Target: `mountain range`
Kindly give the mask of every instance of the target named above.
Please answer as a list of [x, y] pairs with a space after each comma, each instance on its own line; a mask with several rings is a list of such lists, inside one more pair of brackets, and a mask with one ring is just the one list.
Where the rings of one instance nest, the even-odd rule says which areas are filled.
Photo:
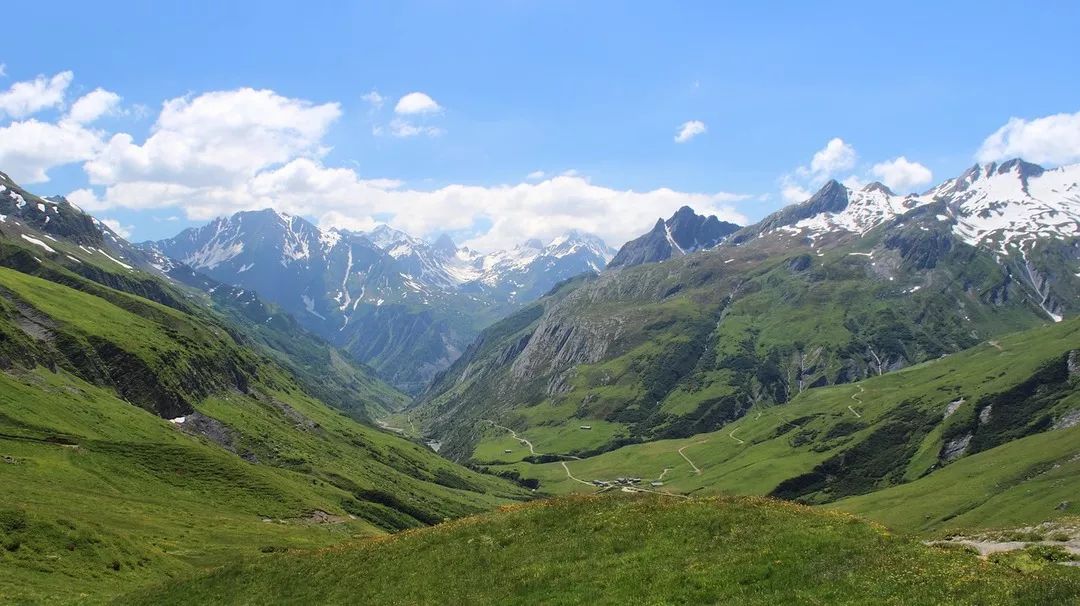
[[[1060, 321], [1080, 310], [1080, 165], [1048, 170], [1017, 160], [976, 166], [922, 194], [901, 196], [876, 183], [855, 189], [831, 180], [804, 203], [790, 206], [729, 235], [713, 249], [656, 263], [619, 267], [571, 282], [492, 326], [414, 404], [414, 418], [444, 441], [447, 454], [468, 461], [484, 443], [477, 425], [485, 418], [516, 429], [562, 435], [563, 453], [577, 456], [617, 449], [625, 444], [708, 432], [764, 406], [783, 404], [810, 388], [849, 383], [957, 352], [1007, 332]], [[592, 430], [574, 431], [582, 422]]]
[[[1017, 160], [976, 166], [920, 194], [900, 195], [877, 183], [856, 187], [829, 180], [809, 199], [742, 228], [682, 209], [615, 253], [599, 240], [581, 232], [485, 255], [457, 246], [446, 236], [429, 243], [384, 226], [364, 233], [319, 229], [308, 221], [269, 210], [240, 213], [161, 242], [134, 245], [62, 197], [40, 198], [0, 173], [0, 546], [0, 601], [185, 603], [202, 596], [263, 602], [266, 596], [346, 602], [363, 593], [377, 600], [433, 601], [478, 595], [475, 583], [497, 571], [506, 584], [486, 588], [481, 600], [526, 586], [517, 560], [556, 574], [570, 602], [587, 587], [633, 586], [624, 546], [635, 545], [665, 561], [684, 556], [688, 539], [710, 554], [721, 543], [734, 572], [702, 559], [691, 561], [737, 593], [708, 593], [709, 601], [735, 597], [766, 578], [777, 593], [792, 586], [772, 577], [790, 563], [814, 599], [864, 601], [881, 588], [880, 565], [903, 572], [888, 593], [940, 601], [1028, 599], [1034, 603], [1076, 598], [1080, 584], [1058, 565], [1080, 541], [1069, 521], [1080, 505], [1080, 166], [1046, 169]], [[810, 550], [890, 555], [878, 565], [838, 571], [851, 585], [824, 587]], [[957, 546], [1006, 543], [1029, 549], [978, 561]], [[620, 577], [565, 559], [587, 536], [591, 562], [606, 562]], [[343, 543], [490, 511], [487, 515], [347, 547]], [[607, 492], [609, 499], [551, 499], [531, 506], [499, 507], [541, 496]], [[434, 564], [468, 579], [450, 588], [419, 573]], [[380, 583], [343, 581], [356, 567], [379, 571]], [[691, 602], [707, 595], [677, 575], [669, 579]], [[546, 578], [537, 598], [555, 596]], [[862, 524], [850, 512], [890, 527]], [[419, 394], [411, 398], [385, 379]]]
[[350, 353], [406, 393], [420, 391], [435, 374], [449, 366], [483, 326], [547, 292], [554, 284], [581, 273], [600, 271], [614, 254], [600, 238], [575, 231], [547, 243], [532, 240], [509, 250], [483, 254], [458, 246], [445, 234], [431, 244], [384, 225], [366, 233], [319, 228], [305, 219], [268, 210], [236, 213], [171, 238], [138, 246], [166, 274], [183, 265], [227, 284], [253, 290], [291, 313], [303, 326]]

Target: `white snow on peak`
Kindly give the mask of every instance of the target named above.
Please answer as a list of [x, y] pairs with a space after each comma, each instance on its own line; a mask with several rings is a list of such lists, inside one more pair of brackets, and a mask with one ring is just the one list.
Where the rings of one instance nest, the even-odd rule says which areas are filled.
[[319, 237], [320, 242], [324, 251], [328, 251], [338, 244], [341, 239], [341, 232], [335, 228], [331, 228], [324, 230], [320, 230]]
[[926, 194], [930, 199], [946, 199], [955, 213], [955, 232], [971, 245], [994, 245], [1001, 253], [1008, 254], [1010, 246], [1021, 246], [1040, 237], [1061, 238], [1080, 235], [1080, 164], [1041, 171], [1037, 169], [1025, 171], [1025, 166], [1017, 161], [999, 165], [993, 163], [974, 167], [958, 178], [948, 180]]
[[862, 234], [893, 218], [920, 206], [943, 201], [949, 215], [938, 214], [934, 217], [940, 221], [955, 221], [952, 231], [970, 245], [991, 248], [1007, 256], [1014, 248], [1021, 248], [1038, 238], [1066, 238], [1080, 235], [1080, 164], [1045, 170], [1019, 161], [1010, 161], [1001, 164], [993, 163], [973, 167], [957, 178], [950, 179], [921, 195], [897, 196], [873, 185], [859, 190], [848, 189], [848, 205], [841, 212], [823, 213], [777, 229], [790, 233], [804, 234], [812, 237], [838, 230]]
[[782, 227], [783, 231], [796, 232], [808, 231], [815, 235], [840, 230], [862, 234], [899, 215], [931, 201], [917, 196], [899, 196], [877, 187], [870, 186], [860, 189], [847, 189], [848, 203], [844, 210], [834, 213], [821, 213], [802, 220], [791, 226]]

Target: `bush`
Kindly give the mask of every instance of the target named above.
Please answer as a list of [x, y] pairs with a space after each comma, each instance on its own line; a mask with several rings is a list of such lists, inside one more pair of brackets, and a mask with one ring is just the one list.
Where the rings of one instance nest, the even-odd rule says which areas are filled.
[[0, 511], [0, 529], [7, 533], [16, 532], [28, 528], [28, 520], [25, 512], [17, 509], [4, 509]]
[[1025, 552], [1035, 558], [1057, 563], [1074, 561], [1080, 558], [1060, 546], [1034, 545], [1025, 549]]

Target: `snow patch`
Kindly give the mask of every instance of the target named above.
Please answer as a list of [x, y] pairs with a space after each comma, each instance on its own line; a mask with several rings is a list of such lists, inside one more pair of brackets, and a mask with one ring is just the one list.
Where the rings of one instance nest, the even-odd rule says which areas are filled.
[[40, 247], [50, 253], [56, 253], [56, 250], [51, 247], [43, 241], [25, 234], [21, 234], [21, 237], [28, 242], [35, 245]]

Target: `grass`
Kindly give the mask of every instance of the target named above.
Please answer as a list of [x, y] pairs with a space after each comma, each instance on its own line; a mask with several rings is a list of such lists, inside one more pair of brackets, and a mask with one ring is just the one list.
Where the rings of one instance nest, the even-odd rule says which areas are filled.
[[376, 540], [309, 553], [296, 553], [232, 564], [210, 574], [123, 596], [124, 604], [366, 604], [532, 604], [719, 603], [918, 604], [1063, 603], [1080, 598], [1080, 576], [1043, 558], [1024, 568], [982, 561], [964, 551], [931, 548], [844, 513], [812, 510], [802, 506], [760, 498], [737, 498], [682, 500], [663, 497], [610, 495], [601, 497], [553, 499]]
[[[241, 336], [241, 330], [206, 311], [157, 303], [86, 279], [40, 260], [29, 268], [51, 279], [0, 268], [0, 421], [0, 603], [101, 603], [135, 587], [290, 548], [314, 548], [464, 516], [527, 497], [529, 493], [506, 481], [471, 471], [441, 458], [422, 445], [362, 424], [307, 393], [300, 380]], [[133, 270], [124, 285], [155, 280]], [[182, 427], [161, 417], [186, 416]]]
[[[809, 502], [830, 502], [901, 529], [932, 535], [945, 529], [996, 527], [1038, 522], [1075, 513], [1080, 484], [1076, 457], [1080, 455], [1080, 428], [1043, 431], [944, 465], [938, 458], [947, 428], [966, 425], [978, 402], [1013, 390], [1076, 346], [1080, 321], [1071, 321], [1000, 338], [997, 347], [989, 344], [854, 384], [807, 390], [785, 405], [751, 409], [744, 417], [715, 431], [684, 438], [634, 444], [567, 464], [575, 477], [588, 481], [631, 476], [655, 481], [664, 472], [664, 490], [686, 494], [769, 494], [785, 481], [805, 476], [829, 461], [844, 456], [845, 464], [833, 473], [839, 477], [856, 477], [857, 465], [863, 465], [862, 479], [843, 491], [828, 485], [800, 495]], [[513, 470], [525, 478], [539, 480], [541, 491], [554, 494], [591, 492], [595, 489], [568, 478], [561, 463], [531, 464], [510, 456], [504, 464], [491, 466], [495, 470]], [[900, 431], [895, 454], [884, 458], [879, 432], [897, 421], [905, 409], [919, 425], [933, 428], [927, 433]], [[1075, 390], [1046, 405], [1058, 415], [1078, 407]], [[948, 419], [944, 414], [950, 403], [962, 398], [966, 401]], [[697, 473], [679, 453], [680, 448], [702, 472]], [[1063, 510], [1056, 507], [1066, 501], [1074, 504]], [[523, 434], [532, 439], [534, 429], [524, 429]], [[865, 494], [849, 497], [851, 489]], [[1058, 393], [1046, 388], [1040, 394]]]

